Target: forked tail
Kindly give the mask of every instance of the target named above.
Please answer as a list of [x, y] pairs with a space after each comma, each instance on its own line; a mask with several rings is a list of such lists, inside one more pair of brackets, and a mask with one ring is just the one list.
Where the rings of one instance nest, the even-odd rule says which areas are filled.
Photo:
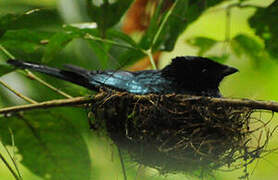
[[7, 63], [19, 68], [24, 69], [28, 69], [46, 74], [52, 76], [71, 82], [93, 90], [98, 90], [98, 88], [90, 82], [90, 71], [78, 69], [76, 69], [72, 66], [69, 70], [63, 70], [51, 67], [44, 65], [34, 63], [30, 62], [23, 61], [11, 59], [7, 61]]

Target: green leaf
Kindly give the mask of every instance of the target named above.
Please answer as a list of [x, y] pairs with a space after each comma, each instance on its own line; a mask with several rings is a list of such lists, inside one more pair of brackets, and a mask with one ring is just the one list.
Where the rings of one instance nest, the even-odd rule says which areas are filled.
[[278, 28], [277, 24], [278, 6], [278, 0], [275, 0], [269, 7], [265, 8], [258, 8], [255, 14], [249, 19], [249, 23], [251, 27], [255, 29], [256, 34], [262, 38], [265, 42], [265, 47], [268, 52], [274, 57], [278, 57]]
[[[152, 46], [153, 51], [160, 50], [171, 51], [174, 47], [175, 43], [179, 36], [188, 26], [190, 24], [196, 20], [206, 9], [219, 3], [224, 0], [205, 1], [201, 0], [192, 1], [186, 0], [176, 0], [173, 9], [169, 11], [164, 12], [160, 12], [160, 17], [155, 13], [152, 20], [147, 32], [141, 40], [140, 47], [147, 49]], [[157, 32], [159, 35], [157, 41], [153, 44], [154, 37], [157, 36]], [[167, 13], [171, 13], [168, 16]], [[165, 21], [164, 24], [161, 22]], [[162, 25], [162, 27], [158, 27]]]
[[229, 56], [229, 54], [225, 54], [218, 56], [208, 55], [207, 57], [214, 60], [215, 61], [221, 63], [223, 63], [228, 60]]
[[0, 30], [3, 31], [9, 30], [20, 29], [24, 28], [31, 29], [37, 27], [46, 27], [50, 25], [52, 25], [59, 22], [61, 20], [60, 19], [56, 10], [45, 10], [47, 9], [42, 10], [38, 9], [34, 9], [26, 12], [22, 14], [7, 14], [3, 16], [0, 17]]
[[0, 77], [14, 70], [15, 69], [11, 67], [11, 66], [3, 64], [0, 64]]
[[131, 49], [131, 50], [126, 51], [123, 53], [118, 57], [117, 58], [119, 64], [121, 64], [121, 66], [127, 66], [131, 65], [138, 60], [144, 57], [145, 56], [146, 56], [143, 52]]
[[100, 64], [101, 64], [102, 68], [107, 68], [109, 58], [108, 54], [109, 54], [110, 45], [106, 44], [102, 42], [97, 42], [93, 40], [88, 40], [90, 45], [93, 50], [94, 54], [96, 55], [99, 60]]
[[4, 35], [6, 31], [1, 29], [0, 30], [0, 38]]
[[[120, 66], [122, 66], [124, 62], [128, 62], [129, 60], [128, 53], [130, 52], [132, 57], [136, 57], [139, 53], [142, 58], [142, 54], [139, 49], [137, 50], [138, 46], [135, 41], [134, 41], [127, 35], [119, 31], [113, 29], [109, 29], [106, 33], [106, 39], [103, 39], [100, 34], [102, 33], [97, 29], [91, 28], [80, 28], [72, 26], [65, 26], [64, 29], [69, 33], [74, 34], [79, 37], [87, 40], [91, 46], [96, 56], [97, 56], [101, 63], [103, 68], [106, 68], [109, 60], [113, 61], [115, 63], [120, 64]], [[111, 45], [118, 47], [120, 47], [121, 50], [118, 49], [116, 53], [111, 54], [112, 52], [110, 51], [112, 47]], [[92, 39], [88, 38], [84, 38], [88, 35], [86, 34], [92, 35]], [[119, 52], [123, 53], [124, 54], [119, 56]]]
[[213, 39], [205, 37], [194, 37], [196, 38], [192, 38], [186, 41], [191, 45], [197, 47], [199, 49], [198, 54], [200, 56], [202, 56], [209, 50], [217, 43], [217, 41]]
[[[160, 34], [157, 43], [153, 46], [158, 47], [162, 50], [170, 51], [172, 50], [179, 35], [184, 31], [186, 27], [188, 22], [186, 21], [188, 8], [192, 8], [191, 7], [189, 3], [191, 2], [187, 0], [179, 0], [175, 2], [174, 7], [163, 27], [163, 28]], [[168, 16], [164, 16], [165, 19]]]
[[80, 37], [82, 37], [86, 35], [86, 33], [88, 33], [94, 36], [98, 36], [99, 38], [100, 34], [99, 31], [95, 28], [83, 28], [76, 26], [69, 25], [65, 25], [64, 27], [63, 25], [63, 29], [68, 33], [75, 34], [79, 36]]
[[[0, 134], [2, 142], [6, 145], [12, 145], [10, 130], [11, 130], [14, 136], [15, 144], [23, 158], [21, 163], [35, 174], [45, 179], [62, 180], [60, 179], [80, 180], [78, 179], [87, 180], [91, 179], [91, 165], [89, 153], [84, 138], [81, 133], [85, 126], [87, 117], [83, 110], [70, 108], [60, 108], [49, 111], [38, 110], [10, 117], [1, 117]], [[83, 123], [83, 127], [79, 125]]]
[[[169, 8], [167, 11], [163, 12], [162, 11], [165, 1], [160, 1], [160, 3], [155, 10], [154, 15], [153, 15], [149, 26], [146, 32], [141, 39], [139, 43], [139, 47], [143, 49], [147, 49], [152, 48], [153, 51], [161, 50], [170, 51], [174, 48], [176, 41], [181, 33], [185, 30], [188, 25], [196, 20], [201, 15], [203, 11], [210, 7], [216, 5], [224, 0], [207, 1], [199, 0], [195, 1], [183, 0], [177, 0], [175, 5], [171, 11], [169, 12]], [[128, 66], [144, 56], [143, 52], [137, 52], [133, 50], [128, 50], [122, 55], [118, 58], [119, 62], [126, 62]], [[210, 45], [207, 43], [214, 43], [210, 41], [211, 42], [207, 42], [206, 46], [201, 48], [209, 48]], [[159, 36], [155, 44], [154, 40], [158, 33]], [[168, 16], [167, 18], [167, 13], [169, 13]], [[164, 20], [164, 25], [162, 24]]]
[[[108, 52], [110, 48], [110, 44], [105, 44], [105, 42], [98, 41], [90, 39], [86, 39], [89, 43], [90, 47], [92, 48], [94, 53], [99, 60], [99, 61], [104, 69], [107, 65], [109, 57], [108, 56], [109, 52]], [[77, 35], [75, 36], [77, 37], [85, 39], [85, 36], [88, 34], [92, 35], [93, 37], [97, 37], [101, 39], [99, 34], [101, 33], [97, 30], [99, 29], [91, 28], [82, 28], [74, 26], [68, 25], [63, 28], [69, 33]]]
[[[113, 40], [114, 42], [119, 44], [119, 46], [125, 45], [129, 45], [131, 47], [137, 48], [138, 46], [136, 42], [126, 34], [122, 32], [118, 31], [114, 29], [109, 29], [106, 33], [106, 38], [102, 38], [101, 36], [101, 32], [97, 29], [93, 28], [80, 28], [75, 26], [67, 25], [68, 26], [64, 26], [64, 30], [70, 33], [73, 33], [77, 35], [81, 38], [85, 38], [84, 37], [87, 33], [95, 37], [99, 37], [99, 41], [104, 40], [101, 42], [106, 43], [105, 40]], [[109, 42], [108, 44], [110, 44]]]
[[124, 33], [123, 32], [112, 29], [110, 29], [109, 31], [108, 29], [106, 36], [107, 34], [108, 39], [117, 40], [121, 41], [118, 43], [122, 43], [123, 42], [131, 46], [132, 47], [137, 48], [138, 46], [137, 44], [131, 37]]
[[43, 63], [47, 63], [51, 61], [55, 55], [59, 52], [70, 42], [75, 38], [79, 37], [79, 34], [74, 33], [70, 33], [61, 31], [59, 32], [58, 32], [50, 38], [50, 39], [46, 47], [46, 50], [43, 57], [42, 61]]
[[144, 50], [150, 49], [153, 44], [153, 41], [155, 36], [158, 31], [159, 27], [160, 22], [161, 23], [160, 19], [163, 19], [160, 16], [161, 13], [162, 15], [161, 8], [164, 2], [161, 0], [160, 0], [151, 19], [150, 23], [147, 30], [141, 39], [139, 45], [142, 49], [146, 49]]
[[0, 39], [0, 43], [6, 47], [13, 50], [18, 49], [19, 49], [24, 51], [24, 53], [33, 53], [39, 49], [45, 46], [42, 42], [49, 39], [53, 33], [37, 31], [33, 31], [26, 29], [20, 29], [18, 30], [11, 30], [6, 32], [4, 36]]
[[92, 20], [96, 22], [101, 31], [101, 32], [105, 32], [106, 30], [107, 29], [113, 26], [118, 23], [125, 12], [133, 1], [134, 0], [116, 0], [111, 2], [107, 0], [97, 0], [99, 1], [91, 0], [87, 0], [88, 13]]
[[232, 39], [231, 44], [232, 49], [235, 53], [236, 55], [240, 57], [240, 56], [245, 55], [256, 62], [259, 62], [263, 60], [265, 58], [261, 57], [263, 56], [263, 46], [253, 38], [243, 34], [240, 34], [238, 35]]
[[28, 42], [33, 43], [40, 44], [42, 40], [46, 40], [50, 38], [53, 33], [40, 31], [36, 30], [22, 29], [18, 29], [20, 30], [14, 30], [6, 32], [4, 36], [0, 39], [0, 41], [4, 41], [15, 40], [24, 42]]

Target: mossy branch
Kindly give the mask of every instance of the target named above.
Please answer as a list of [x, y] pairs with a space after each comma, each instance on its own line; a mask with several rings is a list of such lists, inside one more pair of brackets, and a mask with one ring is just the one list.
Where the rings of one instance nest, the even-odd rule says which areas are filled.
[[[242, 107], [247, 107], [251, 109], [270, 110], [268, 111], [278, 112], [278, 102], [270, 101], [262, 101], [246, 99], [221, 98], [217, 98], [198, 96], [189, 96], [185, 98], [188, 101], [202, 103], [209, 103], [213, 105], [223, 106]], [[102, 97], [106, 93], [100, 93], [93, 97], [77, 97], [69, 99], [61, 99], [42, 102], [40, 103], [23, 105], [8, 107], [0, 109], [0, 114], [5, 114], [10, 113], [35, 109], [42, 109], [55, 107], [72, 106], [86, 104], [95, 102]], [[146, 95], [143, 97], [147, 98], [153, 95]], [[123, 94], [125, 93], [127, 92], [123, 92]], [[169, 95], [164, 95], [167, 96]]]

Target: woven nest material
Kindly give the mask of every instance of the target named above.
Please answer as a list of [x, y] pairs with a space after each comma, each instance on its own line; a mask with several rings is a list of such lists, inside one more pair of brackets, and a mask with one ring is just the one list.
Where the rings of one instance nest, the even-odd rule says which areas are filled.
[[129, 153], [133, 160], [141, 164], [158, 169], [161, 173], [176, 172], [183, 172], [191, 174], [204, 172], [204, 170], [215, 170], [223, 166], [230, 166], [239, 161], [244, 162], [241, 166], [245, 166], [261, 155], [263, 148], [267, 143], [268, 138], [263, 142], [254, 148], [249, 145], [252, 139], [250, 135], [255, 131], [250, 131], [251, 116], [253, 110], [247, 108], [215, 105], [201, 100], [196, 101], [193, 96], [171, 94], [165, 95], [135, 95], [127, 93], [111, 91], [103, 91], [95, 97], [96, 101], [93, 105], [93, 112], [96, 118], [96, 123], [103, 124], [112, 140], [122, 149]]

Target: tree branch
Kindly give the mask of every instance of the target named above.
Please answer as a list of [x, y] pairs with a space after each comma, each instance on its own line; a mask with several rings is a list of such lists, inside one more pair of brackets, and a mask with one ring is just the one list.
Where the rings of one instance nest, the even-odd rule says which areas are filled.
[[41, 108], [42, 109], [54, 107], [70, 106], [75, 105], [85, 104], [93, 102], [94, 99], [93, 98], [85, 97], [74, 97], [76, 98], [66, 99], [62, 99], [47, 101], [35, 104], [20, 105], [18, 106], [9, 107], [0, 109], [0, 114], [5, 114], [13, 112], [24, 111], [28, 110], [37, 109]]
[[247, 107], [253, 109], [269, 110], [274, 112], [278, 112], [278, 102], [270, 101], [264, 101], [245, 99], [241, 99], [223, 98], [211, 98], [199, 97], [195, 100], [200, 99], [201, 99], [206, 102], [212, 103], [218, 105], [223, 105], [237, 107]]
[[[223, 106], [242, 107], [247, 107], [253, 109], [267, 110], [275, 112], [278, 112], [278, 102], [268, 101], [261, 101], [245, 99], [220, 98], [216, 98], [199, 96], [192, 96], [187, 99], [188, 101], [195, 102], [193, 101], [198, 102], [209, 103], [215, 105]], [[77, 97], [69, 99], [63, 99], [47, 101], [35, 104], [20, 105], [18, 106], [9, 107], [0, 109], [0, 114], [5, 114], [14, 112], [23, 111], [42, 108], [40, 109], [55, 107], [70, 106], [86, 104], [95, 102], [102, 98], [105, 93], [100, 93], [93, 97]]]

